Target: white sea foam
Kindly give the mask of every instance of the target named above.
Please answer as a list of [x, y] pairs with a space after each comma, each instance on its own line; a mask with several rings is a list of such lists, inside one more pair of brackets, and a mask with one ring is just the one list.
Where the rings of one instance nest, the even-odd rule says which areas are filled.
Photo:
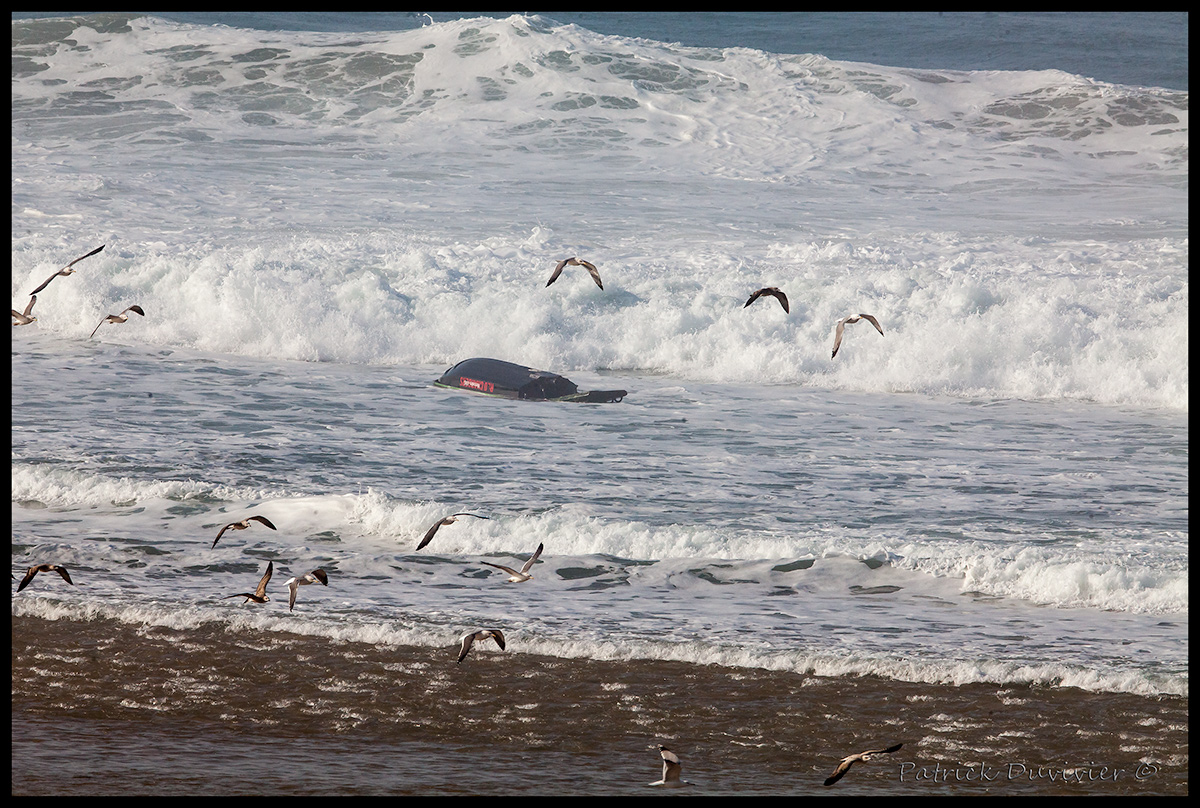
[[191, 500], [213, 502], [232, 499], [253, 499], [268, 496], [267, 492], [208, 484], [191, 480], [177, 481], [148, 481], [86, 473], [75, 470], [15, 463], [12, 467], [11, 486], [12, 501], [27, 507], [85, 508], [106, 507], [130, 507], [158, 501], [173, 502]]
[[[1188, 400], [1188, 288], [1186, 247], [1161, 241], [1041, 246], [1023, 239], [987, 240], [932, 236], [880, 243], [867, 240], [775, 245], [739, 256], [712, 246], [700, 257], [681, 247], [650, 254], [592, 253], [606, 280], [606, 292], [565, 279], [543, 290], [553, 256], [567, 252], [550, 233], [539, 229], [523, 239], [436, 246], [396, 237], [263, 239], [254, 247], [209, 245], [181, 249], [113, 244], [96, 262], [38, 300], [38, 328], [82, 339], [106, 313], [137, 300], [152, 316], [114, 327], [97, 338], [278, 359], [361, 363], [450, 365], [468, 355], [494, 355], [557, 370], [620, 368], [702, 380], [967, 396], [1090, 400], [1113, 404], [1186, 409]], [[54, 271], [44, 258], [14, 253], [14, 298]], [[886, 334], [850, 326], [836, 361], [829, 360], [834, 325], [840, 317], [863, 310], [876, 315]], [[749, 291], [765, 283], [785, 288], [793, 304], [791, 316], [765, 306], [742, 308]], [[1112, 267], [1112, 272], [1089, 272], [1095, 263]]]
[[[1129, 671], [1100, 671], [1066, 663], [1023, 664], [991, 660], [922, 659], [855, 652], [837, 654], [754, 647], [731, 647], [697, 640], [687, 641], [555, 637], [545, 632], [531, 633], [508, 630], [509, 652], [567, 658], [610, 660], [659, 660], [804, 673], [816, 676], [877, 676], [904, 681], [962, 685], [980, 682], [1074, 687], [1105, 692], [1128, 692], [1149, 695], [1188, 695], [1187, 676]], [[281, 632], [331, 639], [348, 644], [401, 645], [443, 650], [451, 656], [459, 641], [456, 632], [422, 623], [398, 622], [347, 623], [324, 620], [301, 620], [262, 611], [248, 612], [208, 607], [185, 609], [148, 605], [127, 606], [112, 603], [80, 605], [48, 598], [27, 598], [14, 602], [14, 615], [28, 615], [50, 620], [83, 620], [110, 619], [133, 624], [186, 631], [204, 627], [223, 626], [232, 633], [262, 633]]]
[[[567, 506], [538, 514], [492, 514], [488, 520], [466, 520], [441, 530], [423, 553], [440, 558], [479, 558], [503, 552], [523, 557], [544, 543], [552, 555], [643, 586], [704, 587], [724, 579], [767, 586], [840, 591], [852, 586], [903, 586], [942, 596], [956, 590], [1070, 608], [1094, 608], [1139, 614], [1187, 614], [1189, 603], [1187, 556], [1170, 560], [1164, 546], [1141, 564], [1133, 560], [1145, 551], [1140, 536], [1107, 535], [1093, 546], [1074, 543], [1011, 550], [1013, 545], [968, 541], [849, 535], [837, 527], [810, 525], [774, 530], [682, 524], [660, 525], [595, 516], [586, 508]], [[133, 482], [36, 466], [13, 465], [13, 507], [48, 507], [59, 510], [106, 508], [118, 518], [102, 524], [119, 535], [138, 532], [120, 524], [132, 518], [148, 526], [167, 516], [175, 502], [193, 503], [187, 535], [215, 535], [215, 527], [254, 511], [288, 526], [285, 535], [269, 537], [272, 544], [301, 547], [335, 539], [377, 559], [372, 564], [385, 571], [400, 557], [412, 554], [428, 526], [452, 509], [435, 503], [402, 501], [378, 492], [308, 496], [241, 490], [198, 482]], [[121, 551], [112, 552], [100, 541], [81, 557], [101, 566], [124, 558]], [[868, 569], [861, 561], [896, 569], [894, 574], [866, 580]], [[209, 547], [204, 541], [195, 544], [196, 562], [205, 557]], [[849, 567], [828, 567], [828, 560], [854, 561]], [[251, 541], [267, 540], [260, 530]], [[847, 572], [830, 577], [832, 568]]]

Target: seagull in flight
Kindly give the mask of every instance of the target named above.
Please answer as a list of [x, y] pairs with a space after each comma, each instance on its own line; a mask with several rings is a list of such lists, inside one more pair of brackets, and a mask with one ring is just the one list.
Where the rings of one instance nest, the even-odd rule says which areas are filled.
[[446, 517], [438, 521], [432, 525], [416, 548], [418, 551], [427, 546], [441, 526], [453, 524], [459, 516], [471, 516], [476, 518], [487, 519], [488, 517], [472, 513], [460, 512]]
[[33, 579], [38, 572], [48, 572], [52, 571], [56, 572], [69, 584], [74, 585], [69, 575], [67, 568], [63, 566], [55, 564], [43, 563], [28, 568], [24, 577], [18, 587], [18, 592], [24, 589]]
[[871, 315], [859, 313], [859, 315], [846, 317], [840, 320], [837, 325], [831, 359], [836, 356], [841, 344], [845, 325], [856, 323], [863, 319], [871, 323], [882, 336], [884, 332], [876, 318]]
[[661, 780], [648, 784], [652, 786], [679, 787], [691, 785], [689, 782], [681, 779], [681, 764], [679, 758], [674, 752], [663, 745], [659, 744], [650, 748], [659, 750], [663, 763], [663, 772]]
[[144, 317], [145, 313], [140, 306], [135, 304], [127, 308], [119, 314], [111, 314], [104, 317], [89, 336], [89, 338], [93, 337], [98, 330], [100, 326], [106, 322], [113, 323], [123, 323], [127, 322], [128, 318], [127, 312], [133, 312]]
[[870, 750], [850, 755], [842, 759], [833, 773], [824, 781], [824, 785], [831, 786], [844, 777], [854, 763], [861, 761], [865, 762], [884, 754], [890, 754], [899, 750], [904, 744], [898, 744], [884, 749]]
[[294, 604], [296, 599], [298, 587], [319, 582], [323, 585], [328, 586], [328, 580], [327, 575], [323, 569], [318, 568], [303, 576], [290, 578], [284, 584], [289, 587], [290, 592], [289, 597], [289, 611], [293, 610]]
[[273, 573], [273, 561], [268, 563], [268, 568], [258, 584], [254, 593], [242, 593], [226, 596], [221, 599], [226, 599], [236, 597], [246, 597], [246, 603], [252, 601], [262, 604], [269, 601], [270, 597], [266, 595], [266, 586]]
[[566, 266], [581, 266], [587, 269], [593, 279], [598, 287], [603, 291], [603, 287], [599, 273], [596, 267], [588, 261], [581, 261], [574, 257], [562, 260], [558, 263], [546, 285], [547, 287], [556, 281]]
[[780, 303], [786, 313], [790, 313], [789, 303], [785, 294], [778, 287], [763, 287], [752, 293], [752, 294], [745, 304], [744, 308], [748, 307], [760, 297], [766, 295], [774, 296]]
[[27, 325], [38, 319], [30, 314], [37, 299], [36, 295], [32, 295], [23, 313], [16, 310], [12, 309], [13, 326]]
[[508, 582], [522, 582], [530, 580], [533, 576], [528, 573], [542, 552], [543, 548], [543, 544], [539, 543], [538, 547], [531, 557], [525, 562], [520, 571], [518, 571], [510, 567], [483, 561], [484, 564], [500, 569], [505, 572], [509, 573]]
[[504, 637], [501, 631], [497, 629], [488, 629], [464, 634], [461, 639], [461, 648], [459, 653], [457, 662], [461, 663], [468, 654], [476, 641], [482, 641], [492, 638], [502, 651], [506, 646]]
[[214, 541], [212, 546], [214, 549], [221, 536], [228, 530], [243, 530], [249, 528], [251, 521], [256, 521], [273, 530], [277, 529], [266, 517], [255, 515], [241, 521], [230, 523], [221, 528]]
[[60, 276], [67, 276], [72, 274], [77, 270], [71, 269], [75, 264], [103, 250], [105, 245], [101, 246], [82, 256], [72, 261], [65, 267], [57, 271], [29, 294], [35, 295], [46, 287], [54, 278]]

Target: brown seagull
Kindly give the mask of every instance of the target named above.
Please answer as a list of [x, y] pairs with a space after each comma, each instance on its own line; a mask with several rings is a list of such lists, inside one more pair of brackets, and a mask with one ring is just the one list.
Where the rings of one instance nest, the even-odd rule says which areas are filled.
[[506, 566], [491, 563], [486, 561], [482, 563], [502, 570], [510, 575], [507, 582], [522, 582], [530, 580], [533, 576], [529, 574], [529, 571], [542, 552], [543, 548], [543, 544], [539, 543], [538, 547], [532, 556], [525, 562], [520, 571], [514, 569]]
[[43, 290], [55, 277], [62, 276], [67, 276], [73, 274], [76, 270], [71, 269], [73, 265], [103, 250], [105, 245], [101, 245], [100, 247], [72, 261], [65, 267], [51, 275], [48, 279], [29, 294], [34, 295]]
[[115, 315], [111, 314], [102, 319], [89, 337], [90, 339], [98, 331], [99, 327], [106, 322], [113, 323], [125, 323], [129, 319], [126, 313], [131, 311], [139, 315], [144, 316], [145, 314], [143, 310], [140, 306], [135, 304], [127, 308], [119, 314]]
[[547, 287], [556, 281], [566, 266], [582, 266], [587, 269], [598, 287], [603, 291], [603, 287], [599, 273], [596, 267], [587, 261], [581, 261], [574, 257], [560, 261], [556, 267], [546, 285]]
[[903, 744], [897, 744], [885, 749], [871, 750], [853, 754], [843, 758], [831, 776], [824, 781], [824, 785], [831, 786], [844, 776], [855, 762], [871, 760], [881, 755], [894, 753], [900, 749]]
[[13, 326], [27, 325], [35, 321], [37, 318], [31, 315], [31, 311], [37, 299], [36, 295], [33, 294], [23, 313], [16, 310], [12, 309]]
[[292, 611], [295, 603], [298, 587], [319, 582], [328, 587], [328, 580], [327, 575], [323, 569], [319, 568], [303, 576], [290, 578], [285, 584], [289, 587], [290, 592], [289, 597], [289, 611]]
[[277, 529], [266, 517], [255, 515], [241, 521], [228, 524], [221, 528], [214, 541], [212, 546], [214, 549], [221, 536], [228, 530], [243, 530], [250, 527], [250, 521], [257, 521], [269, 528], [273, 530]]
[[754, 291], [743, 307], [748, 307], [753, 303], [761, 296], [766, 295], [770, 295], [776, 297], [786, 313], [790, 313], [789, 303], [787, 297], [781, 290], [776, 287], [765, 287]]
[[490, 629], [471, 632], [463, 635], [461, 639], [461, 647], [457, 662], [461, 663], [468, 654], [473, 645], [477, 641], [483, 641], [490, 638], [494, 640], [501, 650], [505, 649], [505, 640], [501, 631], [497, 629]]
[[260, 581], [254, 593], [240, 593], [228, 596], [225, 596], [221, 599], [226, 599], [236, 597], [246, 597], [246, 603], [253, 601], [261, 604], [269, 601], [270, 597], [265, 592], [267, 584], [273, 573], [273, 561], [268, 563], [267, 569]]
[[59, 565], [44, 563], [28, 568], [24, 577], [18, 587], [18, 592], [24, 589], [33, 579], [38, 572], [48, 572], [53, 571], [58, 572], [65, 581], [69, 584], [74, 585], [70, 577], [66, 567]]
[[877, 319], [870, 314], [858, 314], [860, 315], [846, 317], [840, 320], [837, 325], [831, 359], [836, 356], [841, 344], [845, 325], [859, 322], [862, 318], [871, 323], [882, 336], [884, 332]]
[[461, 512], [446, 517], [436, 522], [430, 527], [417, 547], [418, 551], [425, 547], [432, 539], [441, 526], [453, 524], [457, 521], [457, 517], [465, 515], [487, 520], [489, 517], [479, 515], [471, 513]]

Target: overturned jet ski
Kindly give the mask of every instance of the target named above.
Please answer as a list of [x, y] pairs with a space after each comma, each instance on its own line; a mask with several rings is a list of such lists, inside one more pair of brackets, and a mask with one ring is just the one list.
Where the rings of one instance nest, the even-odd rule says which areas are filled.
[[434, 384], [440, 387], [465, 390], [503, 398], [540, 401], [562, 401], [592, 403], [620, 402], [628, 392], [624, 390], [592, 391], [580, 391], [576, 384], [560, 375], [490, 358], [472, 358], [460, 362], [446, 371]]

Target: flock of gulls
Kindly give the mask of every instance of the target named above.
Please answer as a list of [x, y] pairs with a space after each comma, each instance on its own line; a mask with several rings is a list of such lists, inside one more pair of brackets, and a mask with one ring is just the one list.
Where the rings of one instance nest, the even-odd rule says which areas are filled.
[[[842, 318], [836, 325], [835, 338], [831, 358], [836, 357], [842, 341], [845, 325], [856, 323], [861, 320], [865, 320], [872, 324], [881, 335], [885, 334], [877, 319], [873, 315], [860, 313]], [[786, 313], [790, 313], [790, 307], [786, 294], [776, 287], [764, 287], [753, 292], [742, 308], [748, 307], [762, 296], [771, 296], [777, 299]]]
[[[37, 294], [42, 291], [56, 278], [61, 276], [65, 277], [75, 273], [74, 265], [102, 251], [106, 245], [102, 245], [90, 252], [73, 260], [64, 267], [55, 272], [30, 293], [30, 298], [25, 308], [21, 313], [12, 308], [12, 326], [28, 325], [36, 321], [37, 317], [32, 315], [33, 307], [37, 300]], [[91, 333], [88, 338], [94, 337], [100, 326], [106, 323], [124, 323], [128, 321], [130, 311], [144, 317], [146, 312], [137, 304], [128, 307], [118, 314], [110, 314], [105, 316]]]
[[[603, 290], [603, 284], [597, 266], [587, 261], [571, 257], [562, 260], [557, 264], [546, 284], [547, 288], [558, 279], [566, 267], [580, 266], [586, 269], [598, 287]], [[884, 332], [876, 317], [870, 314], [861, 313], [842, 318], [837, 324], [831, 358], [835, 358], [841, 345], [845, 326], [864, 320], [872, 324], [882, 337]], [[776, 298], [786, 314], [790, 314], [790, 305], [786, 294], [777, 287], [770, 286], [758, 289], [752, 293], [742, 308], [747, 308], [761, 297], [768, 296]]]
[[[658, 744], [650, 747], [659, 751], [663, 766], [661, 779], [649, 784], [650, 786], [681, 787], [691, 785], [691, 782], [681, 779], [682, 765], [677, 754], [662, 744]], [[849, 755], [842, 759], [834, 771], [824, 782], [824, 786], [831, 786], [844, 777], [854, 763], [869, 761], [886, 754], [891, 754], [902, 748], [903, 744], [897, 744], [884, 749], [869, 750]]]
[[[75, 273], [74, 265], [104, 249], [102, 245], [58, 270], [30, 293], [30, 300], [22, 313], [12, 309], [13, 326], [26, 325], [37, 320], [31, 313], [39, 293], [58, 277]], [[649, 748], [658, 750], [663, 767], [661, 780], [648, 784], [652, 786], [679, 787], [692, 785], [681, 777], [682, 765], [677, 754], [659, 743]], [[492, 639], [501, 651], [507, 648], [503, 630], [490, 628], [466, 632], [461, 638], [456, 664], [461, 664], [476, 644]], [[842, 779], [854, 763], [868, 761], [900, 750], [902, 743], [887, 748], [863, 751], [844, 757], [823, 784], [830, 786]], [[532, 569], [542, 554], [544, 546], [540, 544], [519, 569], [486, 561], [480, 562], [508, 574], [507, 583], [523, 583], [533, 579]], [[273, 561], [269, 561], [253, 592], [242, 592], [224, 596], [220, 599], [243, 598], [243, 603], [265, 604], [271, 600], [266, 590], [274, 572]], [[299, 587], [318, 583], [328, 587], [328, 575], [324, 569], [318, 568], [304, 575], [290, 578], [285, 583], [289, 590], [289, 612], [293, 612]], [[417, 546], [418, 552], [430, 544], [440, 528], [451, 525], [466, 516], [484, 520], [490, 517], [468, 512], [457, 512], [439, 519], [428, 528]], [[559, 262], [547, 282], [547, 287], [554, 283], [567, 267], [583, 267], [602, 291], [603, 285], [597, 266], [572, 256]], [[213, 549], [227, 532], [245, 530], [258, 523], [272, 530], [278, 529], [267, 517], [257, 514], [222, 526], [213, 541]], [[883, 330], [876, 318], [868, 313], [844, 317], [837, 323], [831, 359], [836, 356], [841, 345], [845, 326], [866, 319], [882, 336]], [[39, 572], [56, 572], [70, 585], [75, 586], [66, 567], [56, 564], [42, 563], [28, 568], [16, 591], [23, 591]], [[776, 287], [763, 287], [752, 293], [743, 308], [748, 307], [762, 297], [774, 297], [786, 313], [790, 313], [789, 301], [785, 293]], [[131, 305], [118, 314], [107, 315], [92, 332], [91, 338], [104, 323], [125, 323], [130, 312], [146, 316], [140, 305]]]
[[[648, 785], [675, 788], [693, 785], [681, 777], [682, 765], [677, 753], [661, 744], [649, 747], [659, 751], [663, 766], [661, 779]], [[501, 651], [507, 648], [504, 632], [496, 627], [471, 631], [462, 635], [455, 665], [462, 663], [476, 644], [492, 639]], [[823, 784], [830, 786], [841, 780], [856, 762], [865, 762], [899, 750], [903, 744], [897, 744], [886, 748], [863, 751], [844, 757]], [[269, 561], [253, 592], [241, 592], [224, 596], [220, 599], [242, 598], [244, 603], [264, 604], [272, 600], [266, 590], [274, 572], [273, 561]], [[507, 582], [522, 583], [533, 579], [531, 571], [543, 552], [544, 544], [540, 542], [537, 548], [518, 570], [511, 567], [485, 561], [480, 562], [509, 574]], [[324, 569], [318, 568], [304, 575], [290, 578], [285, 583], [289, 591], [288, 612], [294, 611], [298, 587], [318, 583], [328, 587], [328, 575]], [[67, 584], [75, 585], [66, 567], [58, 564], [42, 563], [28, 568], [18, 587], [17, 592], [24, 590], [39, 572], [57, 572]], [[483, 519], [490, 518], [479, 514], [460, 512], [440, 518], [429, 527], [418, 544], [417, 551], [427, 546], [441, 527], [453, 524], [463, 515]], [[274, 531], [277, 527], [266, 517], [257, 514], [222, 526], [213, 542], [212, 548], [228, 530], [247, 530], [254, 521]]]
[[[74, 265], [85, 259], [102, 251], [105, 244], [76, 259], [52, 275], [30, 293], [30, 299], [23, 311], [11, 309], [13, 326], [28, 325], [38, 320], [32, 313], [33, 307], [37, 300], [36, 294], [44, 289], [57, 277], [70, 275], [75, 272]], [[598, 269], [594, 264], [573, 256], [559, 261], [546, 284], [547, 288], [556, 281], [567, 267], [581, 267], [587, 270], [597, 286], [603, 291], [603, 283]], [[845, 326], [866, 319], [882, 336], [884, 332], [876, 317], [870, 314], [860, 313], [842, 318], [837, 324], [831, 358], [835, 358], [841, 345]], [[790, 314], [790, 306], [786, 294], [777, 287], [763, 287], [752, 293], [743, 308], [748, 307], [761, 297], [768, 296], [776, 298], [786, 313]], [[130, 312], [145, 316], [144, 310], [137, 304], [128, 307], [119, 313], [106, 315], [88, 337], [92, 338], [104, 323], [126, 323]]]

